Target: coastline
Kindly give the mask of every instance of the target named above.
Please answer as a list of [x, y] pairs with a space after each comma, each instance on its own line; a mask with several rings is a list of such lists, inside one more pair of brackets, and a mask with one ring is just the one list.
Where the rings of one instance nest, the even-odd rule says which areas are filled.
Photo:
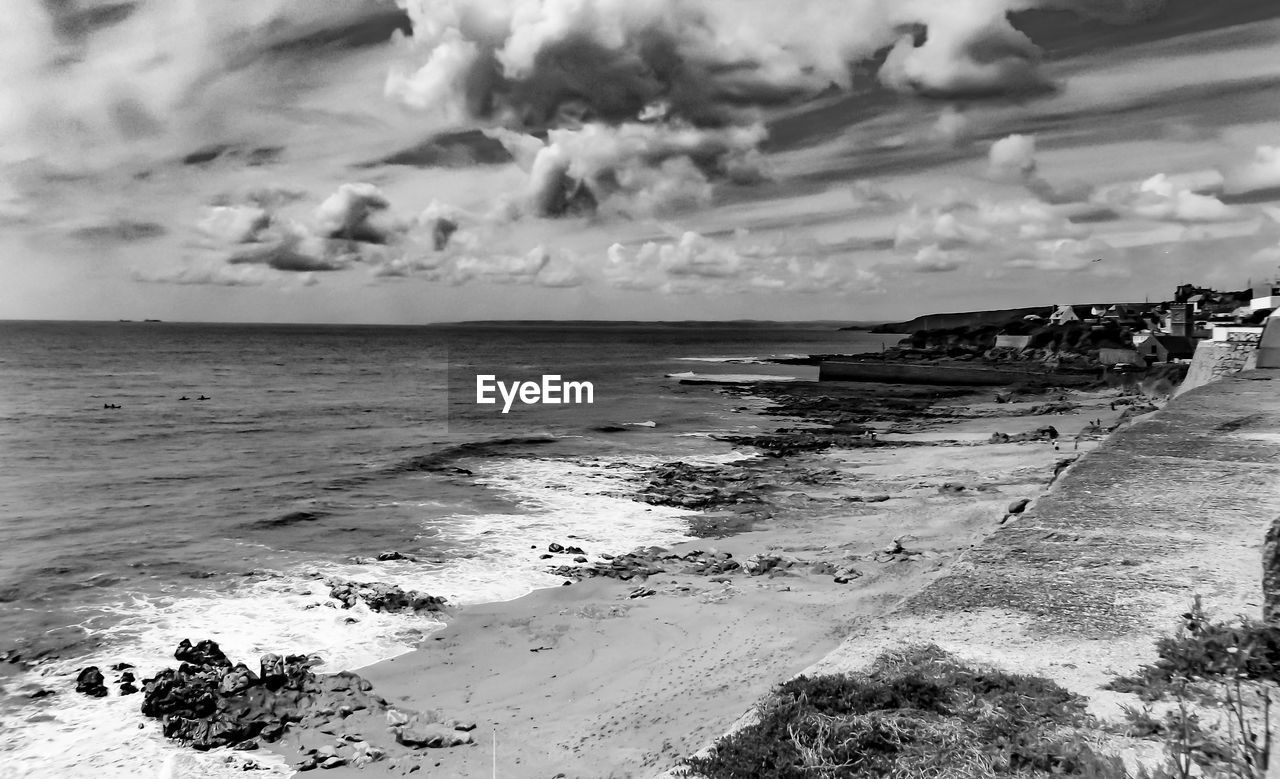
[[[775, 684], [824, 659], [861, 625], [883, 619], [947, 573], [951, 564], [996, 531], [1011, 502], [1039, 497], [1065, 461], [1096, 446], [1090, 435], [1072, 452], [1075, 434], [1099, 417], [1107, 428], [1121, 415], [1108, 407], [1114, 391], [1068, 393], [1077, 413], [1028, 415], [1047, 398], [1032, 396], [998, 404], [987, 394], [941, 393], [927, 413], [876, 425], [872, 443], [762, 459], [761, 467], [791, 472], [772, 475], [773, 517], [730, 537], [683, 542], [668, 551], [682, 555], [694, 550], [727, 552], [740, 562], [764, 553], [782, 562], [764, 575], [705, 576], [671, 567], [644, 580], [592, 579], [527, 595], [517, 600], [465, 608], [418, 650], [359, 671], [392, 706], [441, 711], [441, 717], [475, 721], [474, 745], [410, 753], [391, 744], [387, 759], [358, 768], [337, 767], [335, 776], [400, 776], [419, 763], [455, 777], [491, 776], [496, 761], [499, 776], [646, 777], [670, 768], [723, 732]], [[296, 765], [305, 749], [333, 741], [331, 735], [298, 732], [271, 747]], [[1063, 452], [1046, 442], [989, 443], [992, 432], [1028, 433], [1047, 425], [1059, 428]], [[831, 408], [804, 398], [778, 410], [784, 418], [830, 416]], [[851, 565], [856, 572], [842, 584], [831, 574]], [[772, 388], [773, 401], [796, 388]], [[387, 734], [366, 733], [371, 743], [388, 740]], [[653, 593], [632, 598], [638, 584]], [[620, 555], [628, 549], [586, 550]]]

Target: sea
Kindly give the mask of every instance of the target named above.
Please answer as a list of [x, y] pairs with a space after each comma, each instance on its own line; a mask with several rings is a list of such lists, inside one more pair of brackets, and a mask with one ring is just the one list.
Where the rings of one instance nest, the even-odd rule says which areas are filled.
[[[140, 680], [170, 665], [179, 640], [214, 639], [232, 659], [255, 667], [262, 653], [319, 654], [324, 672], [352, 670], [411, 650], [442, 623], [437, 618], [339, 609], [322, 581], [327, 577], [390, 583], [444, 597], [455, 607], [511, 599], [561, 583], [538, 557], [550, 542], [573, 544], [594, 555], [684, 540], [687, 512], [633, 500], [646, 468], [674, 460], [715, 463], [753, 456], [717, 439], [716, 434], [778, 426], [752, 402], [682, 378], [815, 380], [815, 368], [763, 362], [770, 357], [875, 351], [894, 338], [817, 323], [480, 323], [428, 326], [370, 326], [0, 321], [0, 658], [0, 777], [243, 777], [243, 759], [217, 750], [203, 754], [169, 743], [140, 712], [141, 694], [119, 696], [110, 665], [129, 662]], [[477, 404], [476, 375], [510, 383], [551, 375], [592, 384], [591, 404]], [[101, 700], [74, 693], [76, 672], [91, 664], [104, 669], [111, 695]], [[255, 753], [259, 776], [291, 776], [291, 769], [272, 755]], [[375, 560], [388, 551], [411, 559]]]

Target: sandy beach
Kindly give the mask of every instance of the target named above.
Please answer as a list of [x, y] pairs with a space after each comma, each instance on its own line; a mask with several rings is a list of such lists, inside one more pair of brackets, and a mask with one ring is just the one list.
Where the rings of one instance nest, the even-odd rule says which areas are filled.
[[[741, 562], [762, 554], [782, 560], [769, 573], [710, 576], [670, 569], [644, 580], [591, 579], [506, 602], [461, 610], [417, 651], [360, 671], [395, 708], [440, 712], [440, 718], [475, 722], [474, 744], [412, 753], [375, 726], [353, 734], [387, 750], [389, 759], [359, 768], [337, 767], [332, 775], [403, 775], [419, 765], [429, 775], [460, 777], [644, 777], [668, 770], [724, 732], [771, 687], [829, 656], [852, 632], [873, 627], [949, 571], [953, 563], [998, 530], [1011, 502], [1040, 499], [1061, 466], [1097, 446], [1098, 434], [1076, 442], [1076, 434], [1097, 419], [1109, 428], [1121, 413], [1109, 407], [1115, 391], [1069, 392], [1061, 397], [1076, 407], [1071, 414], [1026, 415], [1046, 397], [1028, 396], [997, 404], [988, 393], [939, 401], [930, 420], [882, 425], [875, 448], [838, 449], [755, 462], [783, 485], [771, 493], [778, 510], [753, 530], [723, 538], [694, 540], [671, 548], [668, 553], [727, 552]], [[992, 432], [1028, 433], [1050, 424], [1059, 431], [1061, 452], [1047, 442], [989, 443]], [[296, 762], [306, 749], [344, 735], [302, 731], [274, 746]], [[542, 554], [550, 539], [531, 539], [530, 554]], [[857, 572], [844, 584], [831, 574], [852, 566]]]

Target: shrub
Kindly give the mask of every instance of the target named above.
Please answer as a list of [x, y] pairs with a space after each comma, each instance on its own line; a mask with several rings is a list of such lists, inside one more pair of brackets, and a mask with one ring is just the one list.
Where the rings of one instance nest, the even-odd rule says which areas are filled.
[[801, 677], [782, 684], [758, 709], [756, 722], [721, 739], [707, 757], [689, 759], [687, 768], [708, 779], [859, 779], [863, 777], [965, 777], [1070, 775], [1114, 779], [1127, 776], [1119, 760], [1100, 756], [1071, 729], [1089, 724], [1080, 698], [1046, 679], [966, 666], [933, 645], [882, 655], [867, 673]]

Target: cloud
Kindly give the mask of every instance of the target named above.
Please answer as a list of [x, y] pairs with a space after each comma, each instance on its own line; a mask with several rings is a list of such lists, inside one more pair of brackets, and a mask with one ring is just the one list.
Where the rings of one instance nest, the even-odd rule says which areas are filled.
[[988, 176], [996, 180], [1022, 182], [1035, 173], [1037, 165], [1035, 157], [1036, 145], [1034, 136], [1028, 135], [1014, 134], [995, 141], [990, 148], [988, 156]]
[[545, 144], [532, 136], [506, 131], [492, 132], [529, 171], [529, 183], [523, 198], [526, 210], [541, 218], [594, 212], [599, 207], [636, 216], [658, 216], [708, 204], [712, 194], [712, 179], [731, 177], [741, 181], [757, 180], [762, 175], [756, 146], [766, 137], [762, 126], [703, 129], [683, 124], [649, 124], [630, 122], [615, 127], [594, 122], [575, 129], [550, 130]]
[[[874, 51], [889, 26], [885, 18], [877, 21], [872, 37], [854, 30], [838, 36], [811, 27], [808, 42], [802, 40], [800, 25], [783, 23], [787, 16], [757, 5], [744, 15], [736, 8], [708, 2], [647, 0], [499, 0], [488, 2], [461, 0], [397, 0], [413, 20], [414, 36], [403, 39], [404, 62], [392, 70], [386, 81], [386, 93], [412, 106], [450, 116], [492, 117], [505, 124], [537, 128], [596, 121], [613, 124], [635, 119], [660, 102], [666, 114], [699, 125], [721, 125], [747, 103], [772, 103], [799, 94], [818, 91], [832, 81], [848, 83], [847, 61]], [[884, 17], [873, 2], [866, 7]], [[870, 37], [860, 48], [853, 41]]]
[[1018, 270], [1069, 272], [1091, 270], [1100, 273], [1116, 273], [1115, 248], [1098, 238], [1083, 239], [1062, 239], [1033, 242], [1024, 249], [1021, 255], [1004, 263], [1005, 267]]
[[920, 273], [939, 273], [955, 271], [960, 268], [967, 258], [962, 252], [944, 250], [937, 244], [931, 244], [921, 248], [916, 254], [913, 260], [912, 270]]
[[946, 144], [952, 146], [961, 146], [968, 140], [973, 131], [972, 122], [963, 111], [952, 105], [948, 105], [940, 112], [931, 132], [934, 137]]
[[1183, 222], [1213, 222], [1239, 220], [1243, 214], [1237, 209], [1227, 205], [1215, 196], [1196, 193], [1186, 184], [1165, 174], [1157, 174], [1140, 183], [1116, 185], [1098, 192], [1094, 199], [1096, 203], [1134, 217], [1156, 221]]
[[315, 211], [314, 220], [319, 232], [323, 237], [375, 244], [388, 244], [408, 229], [408, 225], [390, 212], [390, 203], [377, 187], [366, 183], [348, 183], [340, 186], [338, 190], [323, 201]]
[[233, 266], [219, 261], [207, 262], [187, 263], [178, 268], [165, 271], [135, 271], [132, 276], [135, 280], [146, 283], [185, 285], [207, 285], [241, 287], [258, 286], [285, 278], [283, 274], [276, 273], [265, 267], [249, 265]]
[[615, 288], [677, 294], [734, 294], [766, 290], [804, 294], [846, 292], [852, 294], [871, 294], [883, 292], [882, 277], [871, 269], [859, 265], [848, 257], [827, 256], [819, 246], [798, 247], [756, 238], [743, 229], [728, 238], [713, 238], [689, 230], [662, 241], [648, 241], [635, 248], [616, 244], [608, 248], [602, 274], [604, 282]]
[[196, 226], [198, 230], [211, 241], [221, 244], [237, 244], [253, 242], [271, 225], [271, 217], [266, 209], [253, 205], [240, 205], [238, 206], [215, 206], [210, 208]]
[[129, 243], [156, 239], [165, 235], [169, 231], [164, 226], [156, 222], [123, 217], [112, 217], [75, 227], [70, 232], [71, 237], [86, 242], [98, 244]]
[[1258, 146], [1250, 162], [1229, 167], [1223, 171], [1224, 178], [1223, 191], [1224, 195], [1243, 195], [1280, 189], [1280, 147], [1266, 146]]
[[1050, 84], [1040, 71], [1040, 51], [1031, 39], [1014, 27], [1007, 16], [1013, 4], [1004, 0], [951, 0], [945, 3], [917, 3], [910, 7], [920, 12], [915, 20], [925, 26], [923, 43], [913, 34], [902, 35], [891, 50], [879, 74], [882, 83], [898, 91], [942, 97], [980, 97], [1045, 89]]

